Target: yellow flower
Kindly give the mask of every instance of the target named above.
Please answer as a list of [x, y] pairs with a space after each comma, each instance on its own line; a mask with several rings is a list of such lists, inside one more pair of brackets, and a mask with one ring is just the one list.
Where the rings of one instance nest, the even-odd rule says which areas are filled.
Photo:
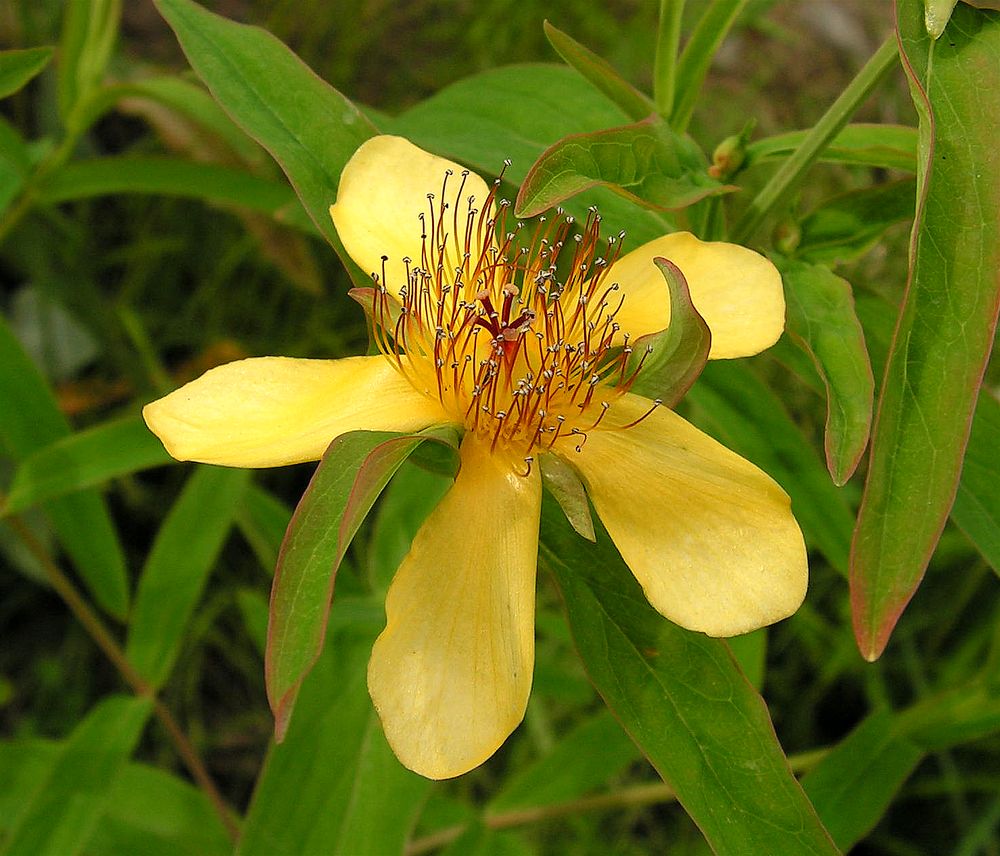
[[804, 598], [807, 574], [804, 544], [785, 493], [771, 478], [664, 407], [630, 392], [627, 343], [668, 325], [667, 288], [652, 259], [665, 256], [683, 270], [695, 304], [711, 329], [713, 359], [752, 355], [774, 343], [784, 327], [784, 305], [779, 274], [764, 257], [739, 246], [701, 241], [687, 233], [666, 235], [618, 258], [616, 241], [605, 259], [597, 257], [598, 219], [592, 215], [579, 239], [568, 239], [566, 220], [545, 221], [525, 238], [518, 224], [506, 233], [506, 206], [482, 179], [397, 137], [381, 136], [364, 143], [344, 169], [332, 218], [349, 255], [373, 277], [372, 317], [382, 354], [329, 361], [263, 357], [223, 365], [144, 409], [145, 420], [175, 458], [230, 466], [265, 467], [319, 459], [334, 437], [358, 429], [408, 432], [446, 423], [463, 428], [459, 472], [451, 489], [425, 522], [391, 584], [386, 603], [387, 626], [374, 645], [368, 673], [369, 690], [391, 745], [403, 764], [431, 778], [446, 778], [466, 772], [491, 756], [523, 718], [533, 671], [535, 577], [542, 484], [536, 456], [553, 453], [576, 468], [608, 532], [656, 610], [684, 627], [719, 637], [743, 633], [791, 615]]

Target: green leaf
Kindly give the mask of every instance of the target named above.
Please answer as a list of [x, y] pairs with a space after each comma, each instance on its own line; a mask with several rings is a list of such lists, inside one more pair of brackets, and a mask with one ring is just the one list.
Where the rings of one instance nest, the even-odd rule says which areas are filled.
[[568, 137], [559, 141], [545, 151], [530, 169], [521, 186], [515, 205], [516, 216], [526, 217], [534, 216], [572, 196], [597, 185], [605, 186], [629, 199], [656, 209], [676, 209], [686, 207], [707, 197], [732, 190], [709, 177], [696, 151], [661, 122], [649, 120], [637, 124]]
[[837, 852], [790, 770], [775, 736], [765, 705], [736, 666], [724, 642], [679, 628], [655, 612], [647, 603], [640, 588], [604, 532], [600, 532], [596, 546], [579, 540], [550, 501], [544, 502], [540, 559], [555, 575], [563, 595], [574, 641], [589, 675], [609, 707], [679, 799], [716, 852], [733, 856], [769, 853], [833, 854]]
[[649, 97], [636, 89], [617, 73], [609, 63], [546, 20], [543, 25], [547, 39], [563, 60], [615, 104], [633, 121], [639, 121], [656, 113], [656, 106]]
[[5, 98], [17, 92], [47, 66], [53, 54], [53, 47], [38, 47], [20, 50], [10, 50], [0, 51], [0, 99]]
[[951, 512], [952, 518], [968, 537], [996, 572], [1000, 575], [1000, 459], [997, 454], [997, 442], [1000, 437], [1000, 402], [987, 390], [982, 390], [978, 401], [955, 502]]
[[[900, 125], [856, 123], [848, 125], [839, 132], [819, 156], [819, 161], [850, 164], [916, 172], [917, 133], [915, 128]], [[804, 130], [785, 133], [760, 140], [748, 145], [745, 154], [744, 167], [789, 156], [797, 150], [809, 132]]]
[[871, 462], [853, 544], [851, 585], [855, 632], [861, 652], [870, 661], [880, 656], [899, 617], [918, 586], [938, 540], [954, 498], [983, 371], [991, 349], [1000, 301], [1000, 182], [983, 178], [1000, 176], [1000, 149], [996, 145], [996, 129], [1000, 124], [1000, 100], [994, 97], [1000, 86], [1000, 13], [981, 12], [964, 5], [955, 8], [947, 36], [934, 43], [924, 29], [919, 0], [906, 0], [897, 6], [901, 49], [921, 123], [923, 161], [918, 179], [920, 194], [911, 248], [910, 277], [886, 371], [872, 442]]
[[827, 466], [835, 484], [843, 485], [854, 472], [867, 445], [873, 409], [874, 380], [861, 325], [855, 313], [853, 294], [850, 285], [826, 267], [781, 259], [775, 259], [786, 286], [786, 324], [789, 335], [812, 359], [826, 389], [827, 403], [825, 446]]
[[853, 261], [871, 249], [889, 227], [913, 219], [916, 184], [912, 178], [849, 192], [829, 199], [806, 216], [799, 224], [800, 235], [795, 255], [807, 261], [832, 264]]
[[[329, 853], [374, 856], [401, 852], [431, 783], [401, 767], [385, 741], [366, 690], [366, 665], [377, 627], [332, 634], [326, 649], [303, 682], [295, 715], [281, 744], [270, 749], [254, 793], [237, 851], [240, 856], [298, 856], [309, 853]], [[337, 625], [345, 604], [337, 600], [331, 611], [331, 626]]]
[[590, 508], [585, 489], [579, 475], [573, 467], [557, 455], [540, 452], [537, 458], [544, 486], [557, 502], [574, 530], [582, 537], [590, 541], [596, 540]]
[[[43, 507], [61, 543], [98, 603], [110, 613], [123, 618], [128, 608], [128, 585], [123, 552], [106, 506], [97, 491], [88, 490], [48, 501]], [[4, 319], [0, 315], [0, 402], [0, 444], [15, 461], [22, 461], [34, 452], [70, 434], [68, 422], [58, 408], [54, 396], [39, 372], [25, 353]]]
[[350, 542], [370, 508], [395, 471], [420, 444], [430, 439], [448, 444], [448, 434], [399, 435], [388, 432], [353, 431], [335, 438], [323, 456], [292, 518], [281, 549], [273, 585], [265, 667], [268, 697], [274, 715], [277, 739], [280, 743], [287, 729], [299, 687], [322, 650], [337, 570]]
[[3, 514], [17, 513], [33, 505], [83, 489], [100, 485], [113, 478], [168, 463], [172, 460], [139, 416], [135, 416], [104, 423], [81, 432], [65, 436], [29, 455], [16, 470], [5, 503], [0, 508]]
[[216, 204], [235, 206], [266, 214], [285, 224], [313, 233], [313, 225], [287, 185], [255, 176], [244, 170], [212, 164], [162, 157], [113, 156], [94, 160], [71, 163], [49, 174], [38, 186], [38, 197], [41, 202], [52, 204], [107, 195], [135, 193], [195, 198]]
[[[630, 118], [572, 70], [561, 66], [519, 65], [491, 70], [456, 82], [382, 126], [385, 132], [403, 135], [420, 146], [463, 163], [487, 175], [497, 173], [506, 158], [512, 161], [504, 177], [519, 185], [533, 163], [545, 149], [564, 137], [622, 125]], [[597, 204], [607, 224], [628, 225], [630, 239], [641, 243], [670, 231], [662, 214], [645, 209], [604, 188], [596, 188], [565, 206], [582, 219], [589, 204]]]
[[573, 800], [608, 784], [611, 779], [639, 758], [638, 749], [611, 713], [605, 710], [580, 722], [542, 758], [513, 772], [487, 806], [488, 816], [514, 810], [545, 807]]
[[676, 81], [676, 97], [669, 121], [672, 128], [682, 133], [687, 127], [712, 60], [747, 0], [714, 0], [702, 15], [687, 42], [678, 62]]
[[692, 387], [684, 402], [692, 406], [691, 421], [724, 444], [759, 466], [779, 482], [792, 498], [792, 509], [810, 545], [820, 549], [834, 568], [846, 575], [853, 514], [848, 502], [832, 483], [820, 458], [786, 411], [784, 403], [745, 365], [732, 361], [710, 361], [697, 384]]
[[85, 103], [100, 86], [117, 37], [122, 5], [121, 0], [67, 0], [59, 52], [57, 93], [60, 115], [67, 128], [74, 134], [85, 130]]
[[640, 337], [628, 346], [634, 348], [625, 371], [626, 377], [637, 373], [629, 390], [672, 408], [683, 398], [706, 365], [711, 345], [711, 332], [692, 302], [686, 280], [678, 267], [666, 258], [654, 258], [654, 263], [661, 273], [667, 285], [671, 312], [669, 325], [664, 331]]
[[238, 512], [237, 522], [242, 533], [267, 572], [273, 574], [278, 558], [282, 541], [291, 519], [292, 511], [284, 502], [257, 485], [251, 485], [244, 494], [243, 501]]
[[155, 687], [161, 686], [167, 678], [178, 655], [189, 620], [232, 525], [236, 510], [252, 474], [248, 471], [198, 465], [159, 530], [140, 577], [127, 640], [126, 655], [140, 674]]
[[109, 803], [115, 782], [137, 742], [152, 708], [151, 699], [110, 696], [100, 702], [77, 727], [63, 746], [40, 786], [31, 797], [30, 804], [0, 848], [1, 856], [68, 856], [82, 852]]
[[838, 847], [846, 852], [865, 836], [887, 810], [900, 789], [924, 755], [924, 751], [901, 734], [893, 714], [883, 710], [870, 715], [802, 778], [802, 785]]
[[175, 32], [190, 63], [225, 110], [239, 126], [271, 153], [285, 172], [317, 229], [346, 260], [328, 212], [336, 197], [340, 174], [349, 157], [376, 130], [352, 103], [318, 77], [284, 45], [267, 31], [227, 20], [187, 0], [156, 0], [156, 6]]

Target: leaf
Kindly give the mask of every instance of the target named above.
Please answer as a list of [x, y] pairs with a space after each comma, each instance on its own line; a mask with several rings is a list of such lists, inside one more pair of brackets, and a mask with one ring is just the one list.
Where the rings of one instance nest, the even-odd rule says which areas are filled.
[[573, 467], [557, 455], [542, 452], [537, 457], [544, 486], [560, 506], [568, 521], [578, 534], [589, 541], [595, 541], [594, 529], [590, 508], [585, 489], [579, 476]]
[[[96, 491], [88, 490], [48, 501], [43, 507], [61, 543], [98, 603], [111, 614], [123, 617], [128, 609], [129, 593], [123, 552], [106, 506]], [[70, 434], [70, 428], [47, 384], [16, 339], [4, 319], [0, 315], [0, 402], [0, 443], [15, 461], [22, 461], [35, 451]]]
[[848, 502], [832, 483], [818, 455], [788, 414], [782, 401], [745, 365], [732, 361], [710, 361], [697, 384], [692, 387], [684, 402], [692, 406], [691, 421], [724, 444], [750, 460], [778, 481], [791, 497], [793, 511], [810, 545], [819, 548], [834, 568], [846, 575], [853, 514]]
[[72, 163], [49, 174], [38, 186], [39, 201], [52, 204], [107, 195], [136, 193], [197, 198], [216, 204], [235, 206], [262, 213], [309, 233], [313, 233], [313, 223], [305, 215], [290, 188], [282, 183], [260, 178], [240, 169], [163, 157], [114, 156]]
[[846, 852], [869, 832], [888, 809], [901, 787], [923, 757], [925, 751], [908, 740], [898, 727], [894, 715], [883, 709], [870, 715], [802, 778], [802, 785], [838, 847]]
[[654, 262], [667, 284], [671, 314], [668, 326], [665, 330], [638, 338], [631, 346], [633, 350], [626, 368], [626, 377], [638, 372], [629, 390], [672, 408], [683, 398], [706, 365], [711, 345], [711, 332], [692, 302], [685, 277], [677, 266], [665, 258], [654, 258]]
[[101, 83], [117, 37], [121, 14], [122, 0], [68, 0], [65, 6], [65, 15], [59, 52], [57, 89], [59, 113], [70, 133], [81, 133], [86, 127], [85, 109], [87, 101]]
[[557, 142], [544, 152], [530, 169], [521, 186], [515, 205], [515, 213], [520, 217], [534, 216], [583, 191], [598, 185], [605, 186], [629, 199], [656, 209], [676, 209], [686, 207], [707, 197], [732, 190], [709, 177], [696, 152], [662, 122], [649, 120], [632, 125], [567, 137]]
[[839, 195], [828, 200], [810, 213], [799, 223], [800, 237], [794, 254], [806, 261], [817, 263], [840, 263], [853, 261], [871, 249], [889, 227], [913, 218], [916, 184], [912, 178], [901, 181], [886, 183]]
[[[401, 852], [431, 783], [403, 768], [391, 753], [382, 733], [366, 690], [366, 664], [378, 626], [337, 633], [302, 684], [296, 715], [289, 725], [283, 743], [271, 746], [251, 802], [237, 850], [238, 856], [297, 856], [308, 853], [330, 853], [372, 856]], [[346, 605], [338, 600], [331, 609], [331, 627], [336, 626]]]
[[0, 51], [0, 99], [5, 98], [17, 92], [47, 66], [53, 54], [53, 47], [38, 47], [29, 49]]
[[272, 575], [276, 566], [282, 541], [291, 519], [292, 512], [284, 502], [257, 485], [250, 485], [243, 497], [243, 501], [237, 515], [237, 522], [241, 532], [257, 556], [264, 570]]
[[[544, 150], [566, 136], [623, 125], [629, 117], [572, 70], [561, 66], [519, 65], [491, 70], [456, 82], [392, 120], [380, 125], [385, 132], [399, 134], [424, 148], [466, 164], [485, 174], [496, 174], [506, 158], [512, 161], [504, 177], [519, 185], [532, 164]], [[638, 206], [604, 188], [596, 188], [565, 206], [582, 218], [589, 204], [597, 204], [607, 224], [629, 225], [629, 239], [641, 243], [670, 231], [662, 214]]]
[[0, 508], [3, 514], [18, 513], [33, 505], [83, 489], [100, 485], [113, 478], [168, 463], [172, 460], [138, 415], [105, 423], [74, 434], [67, 435], [29, 455], [16, 470], [5, 502]]
[[682, 629], [663, 618], [648, 605], [639, 586], [602, 530], [595, 546], [581, 541], [562, 519], [561, 511], [544, 501], [540, 559], [557, 576], [575, 643], [589, 676], [609, 707], [682, 803], [716, 852], [733, 856], [768, 853], [833, 854], [837, 852], [791, 772], [775, 735], [763, 701], [742, 675], [722, 641]]
[[826, 267], [781, 259], [775, 259], [785, 283], [787, 333], [812, 359], [825, 387], [827, 399], [825, 446], [827, 466], [835, 484], [844, 485], [856, 468], [867, 445], [873, 409], [874, 380], [861, 325], [855, 313], [852, 287]]
[[[899, 125], [857, 123], [848, 125], [838, 133], [820, 155], [819, 162], [835, 162], [916, 172], [917, 131], [913, 128]], [[745, 168], [758, 163], [789, 156], [796, 150], [806, 137], [809, 131], [794, 131], [760, 140], [747, 146], [744, 163]]]
[[165, 682], [179, 653], [188, 622], [232, 525], [236, 510], [250, 478], [250, 471], [204, 466], [197, 466], [160, 528], [146, 561], [138, 585], [126, 647], [126, 656], [140, 674], [155, 688]]
[[449, 444], [448, 434], [395, 434], [388, 432], [353, 431], [335, 438], [323, 456], [294, 514], [281, 548], [272, 590], [265, 669], [268, 697], [274, 715], [277, 740], [281, 741], [287, 729], [299, 687], [322, 650], [337, 570], [350, 542], [370, 508], [395, 471], [420, 444], [429, 439]]
[[100, 702], [77, 727], [63, 746], [43, 782], [31, 797], [30, 804], [0, 848], [2, 856], [68, 856], [82, 852], [109, 802], [113, 785], [137, 743], [152, 707], [151, 699], [110, 696]]
[[634, 121], [639, 121], [657, 112], [652, 100], [630, 84], [605, 60], [547, 21], [543, 23], [544, 32], [549, 42], [562, 59], [614, 103]]
[[686, 129], [713, 58], [747, 0], [714, 0], [702, 15], [690, 36], [680, 56], [677, 68], [676, 96], [674, 105], [669, 121], [671, 127], [679, 131]]
[[156, 0], [156, 6], [175, 32], [188, 60], [217, 100], [238, 125], [272, 154], [285, 172], [315, 226], [346, 261], [346, 257], [327, 211], [334, 201], [342, 168], [360, 145], [376, 131], [352, 103], [318, 77], [274, 36], [259, 28], [235, 23], [208, 11], [189, 0]]
[[983, 390], [978, 400], [957, 494], [951, 514], [953, 520], [969, 538], [995, 571], [1000, 575], [1000, 460], [997, 455], [997, 442], [1000, 437], [1000, 402], [987, 390]]
[[880, 656], [898, 619], [920, 582], [954, 500], [975, 403], [1000, 311], [1000, 182], [981, 178], [1000, 176], [1000, 154], [994, 134], [1000, 123], [1000, 101], [993, 96], [1000, 87], [1000, 14], [959, 5], [952, 16], [947, 37], [933, 42], [924, 30], [919, 0], [903, 0], [897, 10], [901, 53], [921, 120], [923, 162], [918, 179], [920, 194], [911, 247], [910, 276], [888, 363], [873, 434], [871, 459], [852, 549], [851, 586], [855, 634], [862, 654], [871, 661]]

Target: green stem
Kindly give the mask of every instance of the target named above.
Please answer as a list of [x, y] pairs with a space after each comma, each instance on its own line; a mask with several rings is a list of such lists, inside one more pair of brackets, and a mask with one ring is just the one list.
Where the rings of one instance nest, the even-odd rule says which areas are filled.
[[736, 243], [744, 243], [752, 238], [770, 212], [802, 179], [806, 172], [830, 142], [848, 122], [895, 63], [897, 55], [896, 38], [891, 37], [883, 43], [858, 74], [806, 136], [801, 144], [782, 165], [752, 201], [741, 219], [734, 227], [732, 237]]
[[676, 79], [681, 27], [685, 0], [661, 0], [659, 22], [654, 65], [654, 100], [659, 114], [665, 118], [669, 118], [673, 108], [676, 86]]
[[137, 696], [153, 699], [153, 711], [168, 733], [194, 780], [206, 795], [233, 841], [237, 840], [239, 832], [232, 813], [210, 776], [200, 756], [168, 708], [156, 696], [156, 691], [135, 668], [99, 617], [54, 560], [44, 546], [18, 515], [11, 515], [6, 522], [45, 570], [48, 581], [95, 643], [115, 667]]
[[[535, 823], [585, 812], [628, 807], [640, 807], [676, 800], [676, 794], [670, 786], [660, 781], [633, 786], [609, 793], [590, 796], [546, 806], [531, 807], [494, 814], [486, 814], [483, 823], [488, 829], [499, 830]], [[468, 828], [462, 824], [445, 828], [412, 842], [406, 847], [405, 856], [417, 856], [445, 846], [459, 838]], [[789, 757], [789, 765], [794, 772], [804, 772], [813, 767], [828, 753], [829, 749], [818, 749]]]

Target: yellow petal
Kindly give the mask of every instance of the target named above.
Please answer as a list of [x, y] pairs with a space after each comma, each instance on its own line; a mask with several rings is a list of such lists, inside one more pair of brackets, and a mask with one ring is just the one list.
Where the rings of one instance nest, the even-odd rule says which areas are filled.
[[[376, 136], [363, 143], [346, 165], [341, 176], [337, 200], [329, 210], [335, 226], [348, 253], [365, 272], [382, 274], [382, 257], [386, 255], [387, 287], [394, 296], [406, 282], [404, 258], [410, 258], [414, 265], [421, 265], [422, 235], [421, 213], [429, 232], [432, 218], [438, 219], [443, 187], [448, 172], [445, 200], [450, 206], [443, 225], [448, 237], [450, 269], [461, 262], [461, 253], [456, 252], [455, 235], [464, 240], [466, 221], [470, 207], [481, 209], [490, 193], [486, 183], [474, 173], [463, 176], [464, 167], [428, 153], [403, 138], [394, 136]], [[476, 242], [470, 251], [474, 262], [481, 248]], [[427, 199], [429, 193], [434, 195], [433, 202]]]
[[622, 556], [642, 586], [650, 603], [662, 614], [681, 626], [716, 636], [738, 635], [791, 615], [804, 599], [807, 581], [807, 559], [801, 531], [791, 513], [789, 497], [769, 476], [662, 406], [632, 428], [613, 430], [613, 426], [626, 424], [648, 412], [650, 401], [628, 394], [614, 404], [599, 429], [590, 431], [578, 454], [569, 443], [557, 450], [584, 476], [592, 502]]
[[488, 444], [468, 433], [461, 447], [461, 468], [455, 483], [419, 531], [390, 588], [386, 602], [387, 626], [374, 645], [368, 672], [368, 688], [390, 744], [403, 765], [429, 778], [440, 779], [463, 774], [489, 758], [524, 717], [533, 670], [535, 576], [541, 489], [537, 468], [526, 478], [513, 471], [516, 465], [489, 453]]
[[626, 299], [615, 320], [633, 338], [665, 329], [670, 319], [668, 290], [662, 276], [653, 263], [654, 257], [664, 257], [678, 265], [687, 280], [693, 302], [712, 332], [711, 359], [719, 359], [749, 356], [774, 345], [784, 329], [785, 307], [780, 274], [767, 258], [742, 246], [721, 242], [704, 242], [686, 231], [658, 238], [625, 255], [608, 272], [608, 282], [619, 282]]
[[354, 430], [410, 431], [450, 421], [438, 402], [419, 393], [381, 356], [318, 360], [267, 357], [247, 359], [219, 366], [170, 394], [144, 407], [144, 420], [174, 458], [237, 467], [268, 467], [319, 459], [331, 441], [340, 434]]

